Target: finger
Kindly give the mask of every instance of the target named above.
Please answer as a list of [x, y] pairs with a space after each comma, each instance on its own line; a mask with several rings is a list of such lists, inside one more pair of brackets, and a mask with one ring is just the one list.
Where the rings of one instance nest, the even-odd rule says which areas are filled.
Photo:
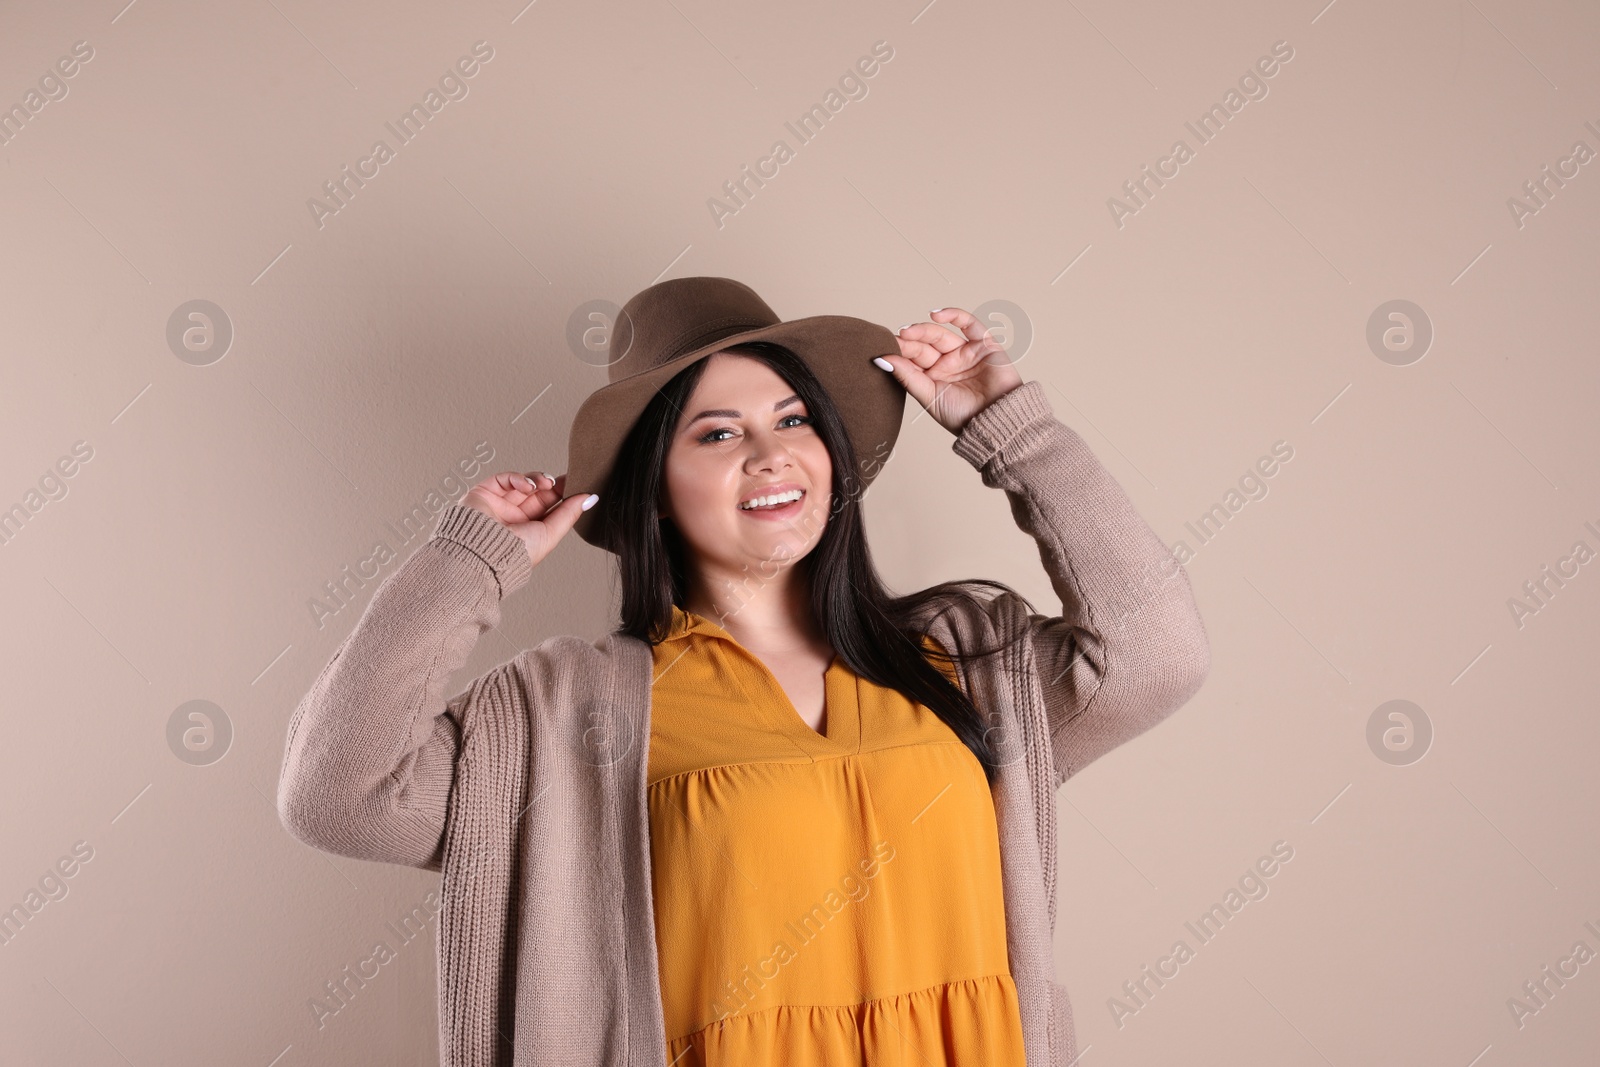
[[548, 512], [562, 501], [564, 492], [565, 474], [553, 477], [543, 472], [537, 472], [540, 476], [538, 489], [521, 503], [520, 507], [526, 517], [532, 520], [544, 519]]
[[547, 510], [553, 507], [563, 499], [565, 491], [564, 487], [565, 475], [551, 477], [548, 473], [540, 472], [538, 495], [541, 510]]
[[[943, 353], [937, 348], [920, 340], [907, 340], [902, 337], [899, 341], [901, 354], [916, 363], [920, 368], [925, 369], [933, 365]], [[949, 332], [942, 330], [938, 331], [949, 336]]]
[[585, 509], [584, 502], [596, 494], [574, 494], [552, 507], [544, 517], [543, 522], [552, 537], [548, 543], [552, 546], [571, 529]]
[[962, 348], [959, 358], [951, 360], [945, 369], [952, 373], [959, 373], [982, 363], [993, 365], [1010, 363], [1009, 352], [995, 337], [985, 322], [961, 308], [945, 308], [937, 310], [936, 317], [949, 320], [949, 325], [959, 328], [968, 340]]
[[504, 497], [512, 493], [523, 493], [529, 491], [526, 477], [518, 472], [510, 471], [498, 473], [479, 483], [479, 487], [487, 490], [497, 496]]
[[525, 520], [538, 518], [548, 502], [541, 502], [536, 484], [530, 476], [519, 472], [509, 471], [498, 473], [480, 482], [473, 488], [488, 499], [503, 522], [515, 522], [518, 516]]
[[939, 309], [931, 314], [936, 321], [943, 322], [960, 330], [964, 337], [972, 341], [993, 340], [986, 325], [969, 312], [960, 308], [951, 307]]
[[[548, 520], [549, 515], [563, 498], [558, 484], [546, 484], [532, 492], [513, 499], [517, 499], [517, 507], [525, 519], [532, 521]], [[555, 483], [547, 474], [538, 480], [542, 483]]]
[[537, 497], [541, 508], [548, 508], [561, 500], [563, 491], [562, 487], [563, 477], [553, 477], [542, 471], [528, 473], [529, 478], [534, 484]]
[[[957, 342], [956, 347], [946, 352], [941, 352], [931, 346], [915, 343], [903, 343], [902, 352], [913, 360], [924, 373], [937, 383], [957, 379], [966, 375], [979, 358], [977, 344]], [[949, 336], [955, 337], [947, 331], [943, 331]]]
[[503, 521], [513, 521], [513, 517], [518, 514], [528, 517], [527, 503], [534, 498], [534, 491], [530, 489], [527, 476], [514, 471], [502, 471], [482, 480], [469, 491], [469, 495], [475, 491], [490, 504]]
[[936, 392], [934, 383], [916, 362], [903, 355], [887, 355], [878, 357], [891, 364], [893, 369], [891, 373], [910, 395], [926, 408], [932, 403]]
[[899, 336], [907, 340], [930, 346], [938, 353], [944, 353], [960, 347], [964, 342], [964, 336], [956, 333], [941, 324], [933, 322], [914, 323], [903, 328]]

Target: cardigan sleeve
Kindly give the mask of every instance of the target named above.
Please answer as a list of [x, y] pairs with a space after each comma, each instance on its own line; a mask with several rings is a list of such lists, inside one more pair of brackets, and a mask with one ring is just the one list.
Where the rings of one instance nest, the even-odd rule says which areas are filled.
[[1026, 611], [1016, 594], [1005, 594], [990, 606], [992, 617], [1009, 610], [1025, 615], [1035, 671], [1048, 716], [1057, 785], [1101, 755], [1156, 725], [1193, 696], [1209, 674], [1209, 643], [1185, 569], [1135, 509], [1126, 493], [1076, 432], [1055, 417], [1040, 382], [1032, 380], [1003, 395], [970, 418], [951, 448], [980, 471], [986, 485], [1005, 490], [1016, 524], [1034, 539], [1062, 611], [1054, 618]]
[[492, 674], [514, 668], [504, 664], [447, 701], [442, 688], [466, 660], [480, 635], [500, 621], [500, 601], [529, 580], [533, 568], [522, 540], [508, 528], [476, 509], [454, 504], [443, 513], [433, 535], [379, 586], [366, 610], [296, 708], [290, 720], [276, 803], [281, 821], [294, 837], [319, 849], [351, 857], [438, 870], [463, 720]]

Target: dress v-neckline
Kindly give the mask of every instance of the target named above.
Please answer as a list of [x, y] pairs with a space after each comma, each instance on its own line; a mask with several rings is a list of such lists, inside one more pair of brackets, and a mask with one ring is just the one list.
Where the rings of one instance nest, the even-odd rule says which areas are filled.
[[800, 714], [774, 673], [761, 657], [747, 649], [722, 627], [705, 617], [683, 611], [684, 625], [705, 627], [728, 642], [753, 663], [768, 690], [763, 700], [761, 694], [749, 694], [771, 717], [779, 730], [793, 739], [801, 749], [813, 758], [861, 751], [862, 736], [857, 679], [835, 652], [823, 672], [824, 694], [823, 730], [819, 731], [811, 727]]
[[813, 758], [858, 751], [861, 747], [861, 708], [856, 701], [854, 678], [835, 652], [822, 673], [822, 729], [814, 729], [802, 716], [773, 671], [761, 657], [733, 640], [734, 645], [754, 663], [769, 689], [765, 701], [758, 700], [771, 714], [779, 728], [795, 740], [802, 750]]
[[839, 708], [830, 691], [829, 678], [838, 662], [838, 656], [836, 652], [830, 659], [823, 672], [824, 700], [823, 727], [820, 731], [812, 727], [798, 711], [787, 691], [771, 670], [759, 656], [752, 655], [767, 670], [778, 693], [782, 695], [789, 716], [800, 726], [820, 740], [835, 741]]
[[841, 751], [855, 751], [860, 747], [859, 712], [853, 678], [835, 652], [823, 674], [824, 694], [823, 730], [819, 731], [810, 726], [800, 714], [774, 673], [761, 658], [734, 641], [735, 646], [755, 664], [769, 688], [768, 699], [762, 703], [771, 710], [781, 729], [794, 738], [807, 753], [813, 755], [836, 754]]

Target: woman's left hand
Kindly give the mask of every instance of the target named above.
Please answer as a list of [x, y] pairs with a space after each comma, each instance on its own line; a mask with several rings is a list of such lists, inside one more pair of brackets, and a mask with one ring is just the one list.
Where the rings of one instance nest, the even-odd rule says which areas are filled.
[[[993, 339], [986, 327], [969, 312], [952, 307], [932, 312], [933, 322], [915, 323], [902, 328], [897, 337], [901, 354], [884, 357], [892, 366], [894, 377], [934, 418], [953, 434], [959, 434], [970, 418], [996, 399], [1023, 383], [1003, 346]], [[955, 334], [944, 327], [945, 322], [962, 331]]]

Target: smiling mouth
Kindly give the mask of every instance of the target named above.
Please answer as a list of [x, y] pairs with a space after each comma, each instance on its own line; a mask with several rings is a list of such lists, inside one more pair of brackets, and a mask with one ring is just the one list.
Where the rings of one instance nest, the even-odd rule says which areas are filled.
[[805, 490], [791, 490], [785, 492], [755, 497], [751, 501], [739, 504], [739, 508], [743, 513], [760, 515], [767, 514], [780, 514], [797, 509], [805, 494]]

